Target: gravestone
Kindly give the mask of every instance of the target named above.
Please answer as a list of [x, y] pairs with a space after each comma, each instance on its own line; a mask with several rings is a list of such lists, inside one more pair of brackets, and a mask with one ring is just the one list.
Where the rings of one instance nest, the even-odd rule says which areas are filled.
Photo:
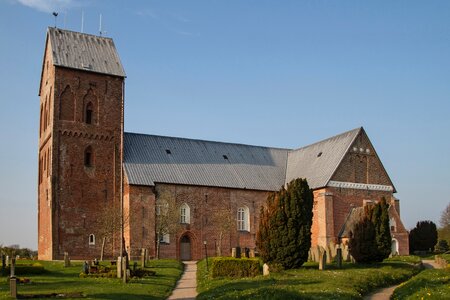
[[5, 267], [8, 267], [9, 265], [9, 257], [7, 254], [6, 258], [6, 262]]
[[141, 250], [141, 268], [145, 268], [146, 251], [146, 250], [147, 249], [143, 248]]
[[268, 276], [270, 273], [269, 269], [269, 265], [265, 263], [264, 262], [263, 269], [263, 276]]
[[330, 245], [326, 247], [326, 251], [325, 252], [329, 255], [326, 255], [326, 261], [327, 263], [331, 263], [332, 261], [332, 256], [331, 245]]
[[84, 274], [88, 274], [89, 272], [89, 265], [87, 261], [84, 261], [83, 266], [83, 272]]
[[16, 261], [15, 258], [12, 258], [11, 260], [10, 273], [10, 293], [11, 297], [16, 298], [17, 298], [17, 279], [15, 275], [15, 265]]
[[325, 270], [326, 268], [327, 256], [327, 252], [325, 251], [324, 250], [321, 254], [321, 256], [319, 260], [319, 270]]
[[122, 258], [120, 255], [117, 259], [117, 277], [120, 278], [122, 277]]
[[68, 252], [64, 252], [64, 267], [70, 267], [70, 259], [68, 255]]
[[250, 257], [251, 258], [255, 258], [255, 250], [254, 249], [250, 249], [250, 255], [249, 253]]
[[233, 258], [236, 258], [236, 248], [232, 248], [231, 255]]
[[336, 259], [338, 268], [341, 268], [342, 266], [342, 249], [340, 248], [339, 247], [336, 251]]

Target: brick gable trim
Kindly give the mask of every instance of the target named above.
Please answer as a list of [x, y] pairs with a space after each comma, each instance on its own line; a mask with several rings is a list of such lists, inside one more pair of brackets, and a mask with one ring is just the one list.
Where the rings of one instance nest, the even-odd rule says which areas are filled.
[[378, 191], [386, 191], [393, 192], [394, 190], [393, 186], [388, 185], [370, 184], [356, 183], [350, 182], [330, 181], [329, 181], [327, 186], [332, 187], [342, 188], [357, 189], [367, 190]]

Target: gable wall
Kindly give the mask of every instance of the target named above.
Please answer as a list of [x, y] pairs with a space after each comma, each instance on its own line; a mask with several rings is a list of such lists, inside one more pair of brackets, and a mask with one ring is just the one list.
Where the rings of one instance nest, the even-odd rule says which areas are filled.
[[[341, 163], [332, 177], [331, 180], [335, 181], [359, 183], [386, 185], [393, 185], [384, 169], [382, 164], [375, 152], [375, 150], [371, 144], [366, 134], [362, 132], [355, 140], [351, 146], [348, 152], [344, 157]], [[365, 152], [369, 148], [369, 153]]]

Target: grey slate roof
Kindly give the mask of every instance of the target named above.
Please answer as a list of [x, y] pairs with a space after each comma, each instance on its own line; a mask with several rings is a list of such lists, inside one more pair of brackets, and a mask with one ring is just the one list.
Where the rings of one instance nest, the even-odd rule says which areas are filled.
[[287, 149], [281, 149], [226, 143], [160, 136], [125, 133], [124, 138], [124, 166], [130, 184], [151, 186], [157, 183], [168, 183], [207, 186], [273, 191], [279, 189], [284, 185], [286, 171]]
[[327, 139], [299, 149], [295, 150], [289, 152], [286, 177], [286, 182], [290, 182], [292, 179], [301, 178], [307, 178], [310, 188], [317, 188], [326, 186], [348, 150], [353, 142], [363, 128], [358, 128], [353, 130], [343, 133]]
[[247, 189], [274, 191], [279, 190], [281, 186], [295, 178], [307, 178], [310, 188], [314, 189], [326, 186], [356, 137], [364, 129], [358, 128], [314, 144], [295, 150], [254, 146], [180, 138], [130, 133], [124, 133], [124, 167], [130, 184], [152, 186], [156, 183], [167, 183]]
[[117, 76], [121, 77], [125, 77], [125, 73], [118, 54], [112, 39], [98, 36], [54, 28], [49, 27], [47, 32], [51, 45], [53, 53], [53, 65], [58, 66], [65, 67], [87, 71]]

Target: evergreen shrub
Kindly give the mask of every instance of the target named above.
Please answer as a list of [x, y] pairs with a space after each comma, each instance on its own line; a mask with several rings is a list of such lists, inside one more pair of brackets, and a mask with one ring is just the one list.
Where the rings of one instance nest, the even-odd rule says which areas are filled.
[[214, 258], [208, 261], [211, 263], [210, 271], [213, 278], [220, 277], [240, 278], [243, 277], [254, 277], [262, 274], [262, 270], [261, 263], [258, 259], [244, 258], [218, 257], [219, 258]]

